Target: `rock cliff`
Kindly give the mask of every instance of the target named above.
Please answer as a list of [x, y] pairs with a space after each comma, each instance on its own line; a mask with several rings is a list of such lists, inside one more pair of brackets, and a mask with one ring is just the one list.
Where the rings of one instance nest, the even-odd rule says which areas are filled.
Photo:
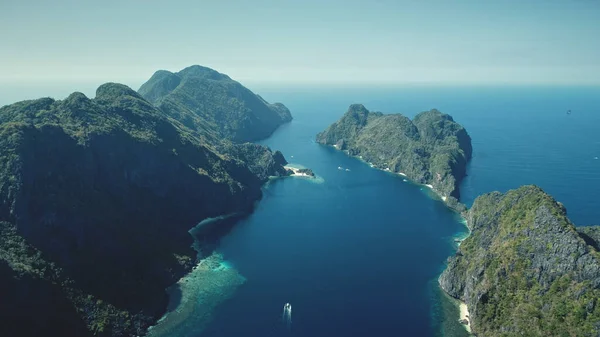
[[355, 104], [350, 106], [342, 118], [317, 135], [317, 142], [334, 146], [338, 149], [346, 151], [349, 155], [357, 156], [379, 168], [397, 173], [401, 172], [414, 181], [424, 184], [431, 184], [450, 206], [460, 211], [464, 211], [465, 207], [457, 202], [460, 196], [458, 186], [466, 174], [466, 166], [472, 155], [471, 139], [466, 130], [448, 115], [435, 110], [420, 113], [412, 120], [400, 114], [383, 114], [379, 112], [370, 112], [363, 105]]
[[[595, 235], [590, 233], [585, 240], [567, 217], [565, 208], [536, 186], [525, 186], [503, 194], [496, 192], [479, 196], [467, 214], [467, 221], [472, 234], [462, 242], [456, 255], [450, 258], [446, 269], [439, 278], [440, 285], [450, 295], [468, 303], [472, 330], [478, 335], [485, 336], [598, 336], [600, 331], [600, 254], [593, 244]], [[581, 231], [598, 233], [598, 228], [589, 228]]]
[[234, 142], [244, 142], [253, 141], [265, 138], [272, 134], [281, 124], [291, 121], [292, 117], [289, 110], [281, 103], [270, 104], [239, 83], [227, 76], [209, 68], [195, 65], [174, 73], [163, 70], [158, 71], [138, 90], [141, 95], [171, 117], [179, 121], [186, 126], [203, 134], [207, 140], [226, 138]]
[[140, 335], [163, 314], [167, 304], [165, 288], [174, 283], [194, 265], [196, 256], [188, 230], [205, 218], [236, 212], [247, 213], [261, 196], [260, 186], [270, 175], [285, 175], [283, 156], [261, 146], [249, 144], [236, 145], [206, 140], [207, 136], [166, 115], [130, 88], [120, 84], [108, 83], [99, 87], [94, 100], [76, 92], [60, 102], [50, 98], [20, 102], [0, 108], [0, 267], [0, 295], [1, 300], [0, 335], [84, 336], [90, 334], [98, 336], [121, 336]]

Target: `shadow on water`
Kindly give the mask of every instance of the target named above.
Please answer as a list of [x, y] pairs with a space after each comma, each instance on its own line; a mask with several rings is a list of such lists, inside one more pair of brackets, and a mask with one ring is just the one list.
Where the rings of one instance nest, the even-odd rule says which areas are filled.
[[194, 248], [198, 253], [198, 263], [193, 270], [167, 289], [169, 300], [166, 313], [156, 325], [149, 329], [148, 337], [194, 337], [200, 335], [212, 319], [214, 310], [223, 302], [232, 297], [240, 286], [246, 282], [245, 278], [216, 251], [220, 240], [230, 232], [234, 226], [250, 215], [245, 213], [243, 214], [233, 214], [206, 219], [189, 231], [194, 239]]
[[209, 219], [202, 222], [192, 229], [190, 233], [195, 240], [194, 248], [199, 252], [199, 258], [203, 258], [212, 255], [217, 248], [221, 239], [231, 232], [234, 226], [240, 224], [252, 214], [249, 213], [238, 213]]

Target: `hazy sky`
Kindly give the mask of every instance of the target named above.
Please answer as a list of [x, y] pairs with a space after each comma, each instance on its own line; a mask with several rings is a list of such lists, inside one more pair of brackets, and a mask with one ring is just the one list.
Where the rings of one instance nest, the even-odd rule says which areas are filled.
[[157, 69], [178, 70], [192, 64], [210, 66], [242, 82], [321, 83], [403, 83], [407, 82], [462, 83], [600, 83], [600, 0], [555, 0], [485, 1], [479, 0], [403, 1], [373, 0], [369, 1], [257, 0], [189, 0], [156, 1], [21, 0], [0, 2], [0, 82], [117, 81], [137, 87]]

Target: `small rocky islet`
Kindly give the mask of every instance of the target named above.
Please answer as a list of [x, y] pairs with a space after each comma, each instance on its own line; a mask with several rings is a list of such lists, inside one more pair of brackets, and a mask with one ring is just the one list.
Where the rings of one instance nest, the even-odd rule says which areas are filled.
[[286, 169], [289, 176], [302, 176], [306, 177], [315, 178], [315, 175], [312, 169], [306, 168], [298, 168], [290, 166], [285, 166], [284, 168]]

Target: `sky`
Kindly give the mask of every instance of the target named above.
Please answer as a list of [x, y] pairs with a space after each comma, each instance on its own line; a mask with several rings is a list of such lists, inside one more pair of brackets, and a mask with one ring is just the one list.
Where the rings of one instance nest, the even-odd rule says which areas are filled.
[[194, 63], [211, 67], [243, 83], [300, 84], [388, 84], [411, 83], [464, 84], [600, 84], [600, 0], [497, 0], [411, 1], [371, 0], [367, 1], [261, 0], [169, 0], [107, 0], [99, 1], [77, 0], [22, 0], [0, 2], [0, 85], [28, 85], [32, 83], [100, 83], [110, 81], [128, 84], [136, 89], [158, 69], [177, 71]]

